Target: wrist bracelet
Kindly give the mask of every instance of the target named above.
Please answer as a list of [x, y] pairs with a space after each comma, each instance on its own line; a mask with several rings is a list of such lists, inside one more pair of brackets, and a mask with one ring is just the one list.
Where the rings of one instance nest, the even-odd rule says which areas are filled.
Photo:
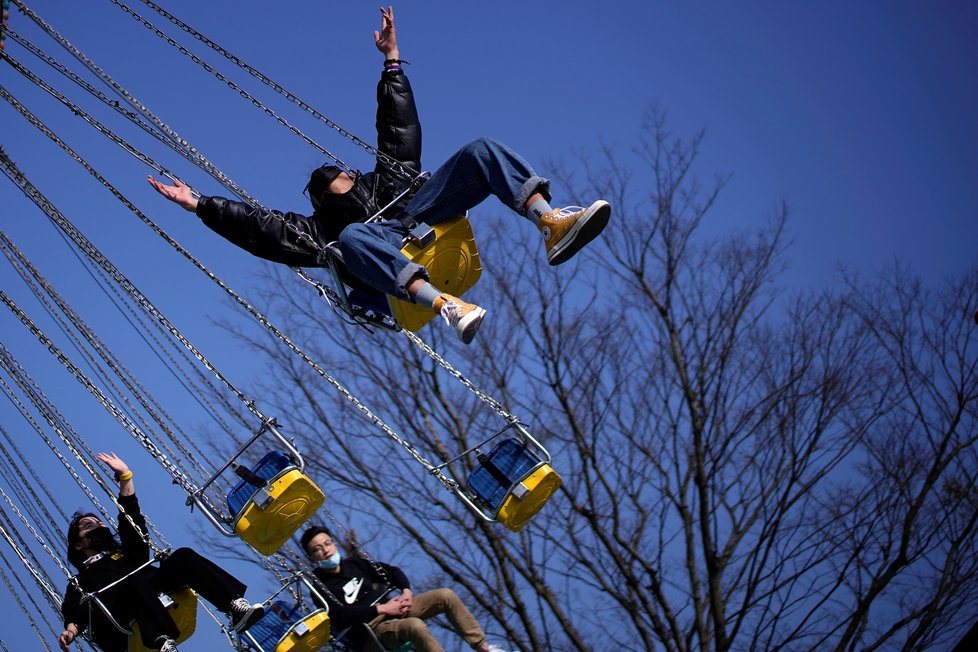
[[116, 480], [121, 482], [129, 480], [134, 476], [131, 470], [121, 474], [115, 474]]

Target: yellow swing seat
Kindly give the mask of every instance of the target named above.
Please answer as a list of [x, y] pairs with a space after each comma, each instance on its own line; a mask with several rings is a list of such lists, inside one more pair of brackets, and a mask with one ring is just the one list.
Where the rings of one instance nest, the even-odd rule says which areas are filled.
[[[197, 595], [191, 588], [186, 588], [169, 595], [161, 594], [160, 598], [166, 606], [180, 633], [175, 642], [179, 644], [188, 639], [195, 632], [197, 619]], [[153, 652], [154, 649], [147, 648], [143, 645], [138, 624], [133, 622], [130, 627], [132, 632], [129, 637], [128, 652]]]
[[235, 516], [232, 525], [234, 532], [244, 541], [264, 555], [270, 555], [279, 549], [316, 511], [324, 503], [324, 495], [321, 489], [293, 463], [288, 456], [278, 451], [271, 451], [260, 460], [253, 471], [254, 475], [267, 481], [264, 487], [258, 488], [243, 479], [227, 496], [229, 511]]
[[548, 459], [543, 459], [525, 443], [515, 438], [503, 439], [488, 455], [479, 454], [479, 463], [468, 476], [468, 487], [480, 500], [487, 510], [486, 516], [499, 522], [512, 532], [518, 532], [545, 504], [562, 483], [561, 477], [550, 465]]
[[328, 643], [331, 632], [331, 624], [327, 611], [319, 608], [306, 616], [301, 605], [290, 605], [281, 601], [274, 601], [269, 604], [264, 617], [248, 630], [247, 637], [263, 652], [315, 652]]
[[[470, 221], [464, 214], [434, 225], [434, 242], [422, 247], [410, 239], [400, 251], [412, 262], [422, 265], [428, 270], [431, 284], [440, 290], [459, 297], [476, 283], [481, 275], [482, 267]], [[389, 307], [394, 320], [403, 328], [414, 333], [437, 315], [433, 310], [424, 306], [388, 296]]]

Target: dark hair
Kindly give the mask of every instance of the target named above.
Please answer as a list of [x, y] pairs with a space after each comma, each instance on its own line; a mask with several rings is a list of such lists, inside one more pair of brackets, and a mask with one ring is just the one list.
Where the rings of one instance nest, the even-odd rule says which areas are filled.
[[70, 563], [80, 570], [85, 559], [83, 553], [74, 547], [80, 539], [79, 534], [79, 524], [80, 520], [86, 517], [92, 517], [100, 520], [100, 515], [89, 512], [82, 512], [79, 510], [73, 514], [67, 530], [67, 557]]
[[320, 534], [325, 534], [332, 539], [332, 535], [326, 527], [319, 525], [308, 527], [307, 529], [300, 538], [300, 545], [302, 546], [303, 552], [308, 554], [308, 550], [307, 547], [310, 541], [316, 536]]

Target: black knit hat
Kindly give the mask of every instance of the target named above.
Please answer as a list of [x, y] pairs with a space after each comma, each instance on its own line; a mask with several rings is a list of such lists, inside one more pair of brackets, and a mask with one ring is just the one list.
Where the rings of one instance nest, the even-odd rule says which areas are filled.
[[309, 182], [306, 187], [310, 199], [319, 198], [328, 188], [330, 184], [343, 170], [338, 167], [330, 165], [325, 165], [318, 168], [311, 173]]

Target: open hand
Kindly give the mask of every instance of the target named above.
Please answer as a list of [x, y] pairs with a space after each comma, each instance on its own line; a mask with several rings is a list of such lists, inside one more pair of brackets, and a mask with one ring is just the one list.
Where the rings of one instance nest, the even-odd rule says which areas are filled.
[[382, 25], [380, 31], [374, 31], [374, 36], [376, 45], [379, 50], [384, 53], [387, 59], [395, 59], [399, 58], [399, 52], [396, 37], [396, 30], [394, 22], [394, 12], [392, 6], [388, 6], [386, 10], [381, 6], [380, 10], [382, 17]]
[[198, 201], [193, 195], [190, 187], [178, 179], [173, 180], [175, 185], [171, 186], [163, 184], [155, 179], [151, 175], [147, 177], [148, 183], [158, 192], [169, 200], [174, 202], [191, 212], [196, 211]]

